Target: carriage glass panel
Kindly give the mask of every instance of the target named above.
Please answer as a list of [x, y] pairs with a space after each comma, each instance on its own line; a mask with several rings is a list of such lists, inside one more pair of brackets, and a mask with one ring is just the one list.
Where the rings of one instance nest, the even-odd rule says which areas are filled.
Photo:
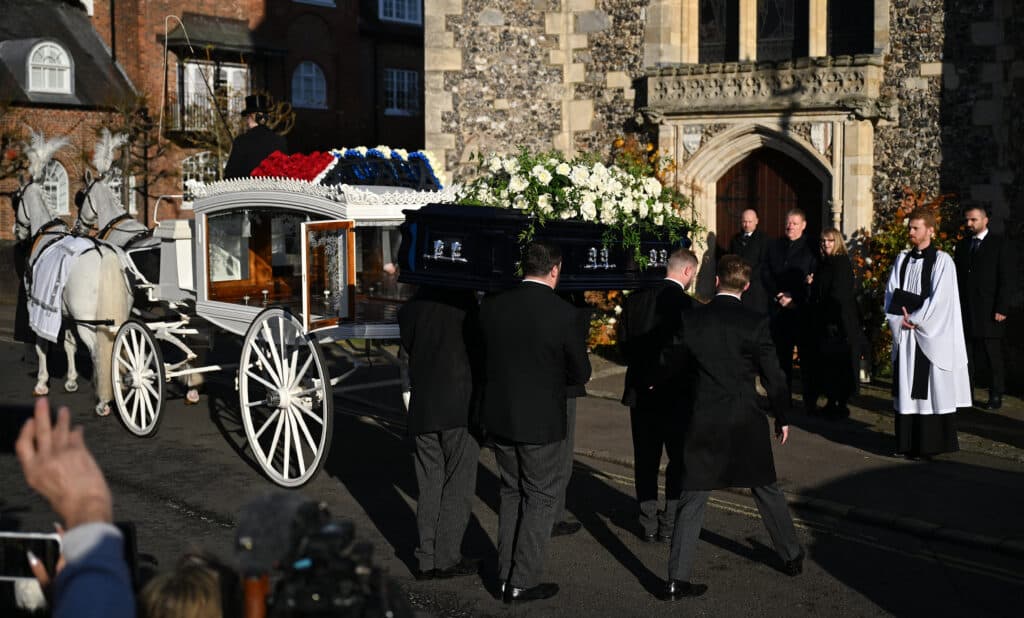
[[308, 331], [337, 325], [339, 321], [351, 319], [354, 314], [354, 307], [352, 295], [352, 283], [355, 279], [353, 220], [331, 220], [302, 223], [300, 237], [304, 239], [301, 257], [301, 271], [303, 275], [303, 306], [304, 324]]
[[397, 322], [397, 313], [402, 304], [410, 298], [415, 290], [415, 286], [399, 282], [399, 250], [401, 242], [401, 233], [397, 226], [365, 226], [361, 225], [355, 228], [355, 320], [365, 322]]
[[249, 208], [210, 214], [207, 218], [208, 239], [207, 244], [207, 264], [209, 275], [209, 299], [219, 301], [258, 307], [285, 306], [297, 311], [301, 309], [301, 249], [299, 239], [299, 225], [308, 218], [305, 214], [287, 210], [268, 208]]

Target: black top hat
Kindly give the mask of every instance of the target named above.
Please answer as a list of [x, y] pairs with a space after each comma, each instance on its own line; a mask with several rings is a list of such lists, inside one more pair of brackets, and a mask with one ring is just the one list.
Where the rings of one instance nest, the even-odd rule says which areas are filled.
[[270, 110], [270, 98], [266, 95], [250, 95], [245, 97], [245, 107], [241, 114], [242, 116], [255, 113], [268, 113]]

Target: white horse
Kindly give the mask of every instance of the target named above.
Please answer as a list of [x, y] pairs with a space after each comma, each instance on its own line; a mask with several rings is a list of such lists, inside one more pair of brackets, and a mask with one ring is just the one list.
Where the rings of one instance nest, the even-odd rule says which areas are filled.
[[76, 195], [75, 201], [78, 207], [78, 216], [74, 227], [75, 233], [83, 234], [92, 229], [97, 229], [96, 238], [126, 250], [153, 247], [160, 243], [152, 235], [152, 230], [133, 217], [107, 183], [113, 162], [113, 151], [126, 143], [128, 137], [124, 134], [112, 135], [107, 129], [103, 129], [102, 135], [95, 148], [92, 162], [97, 174], [95, 178], [88, 170], [85, 176], [85, 186]]
[[[69, 259], [68, 274], [61, 296], [61, 312], [63, 317], [74, 322], [78, 335], [89, 350], [93, 361], [98, 402], [94, 411], [100, 415], [109, 415], [109, 403], [112, 398], [111, 361], [113, 330], [100, 327], [101, 323], [116, 328], [128, 318], [132, 295], [122, 271], [120, 260], [115, 251], [98, 243], [97, 247]], [[31, 180], [20, 188], [17, 198], [14, 232], [18, 240], [32, 239], [27, 271], [35, 280], [35, 272], [40, 256], [55, 242], [68, 233], [67, 227], [47, 205], [38, 179], [57, 146], [34, 133], [29, 153]], [[43, 395], [48, 392], [48, 375], [46, 361], [47, 341], [38, 336], [36, 348], [39, 359], [39, 369], [34, 394]]]

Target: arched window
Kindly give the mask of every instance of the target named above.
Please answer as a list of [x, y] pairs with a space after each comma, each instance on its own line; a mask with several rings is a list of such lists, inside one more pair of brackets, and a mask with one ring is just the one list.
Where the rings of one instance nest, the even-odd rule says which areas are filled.
[[69, 215], [68, 180], [68, 175], [64, 167], [57, 160], [51, 160], [44, 170], [42, 185], [45, 200], [49, 208], [58, 215]]
[[211, 151], [203, 151], [182, 160], [181, 165], [182, 193], [186, 196], [182, 204], [182, 208], [191, 208], [191, 200], [188, 182], [194, 180], [207, 184], [217, 181], [220, 177], [217, 157]]
[[808, 52], [809, 10], [808, 0], [757, 0], [757, 61], [782, 61], [806, 56]]
[[293, 73], [291, 86], [293, 106], [301, 108], [320, 109], [327, 109], [326, 81], [323, 71], [316, 63], [309, 61], [304, 61], [297, 66]]
[[71, 94], [73, 81], [73, 69], [70, 55], [60, 46], [52, 42], [44, 42], [35, 46], [30, 53], [28, 59], [28, 82], [29, 90], [35, 92], [45, 92]]
[[136, 187], [136, 181], [134, 176], [128, 177], [127, 187], [125, 187], [124, 174], [120, 168], [113, 167], [108, 171], [105, 182], [111, 190], [122, 202], [126, 207], [130, 214], [137, 214]]

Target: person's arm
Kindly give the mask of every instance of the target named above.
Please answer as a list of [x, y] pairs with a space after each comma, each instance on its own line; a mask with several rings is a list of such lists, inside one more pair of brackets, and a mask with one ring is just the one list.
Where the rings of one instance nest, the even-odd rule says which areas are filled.
[[762, 377], [775, 419], [775, 433], [783, 444], [788, 437], [788, 416], [791, 404], [786, 377], [780, 366], [770, 331], [769, 321], [766, 317], [759, 323], [755, 337], [756, 349], [757, 353], [754, 360]]
[[[36, 401], [34, 416], [24, 425], [14, 446], [28, 485], [43, 496], [64, 522], [67, 530], [63, 543], [65, 565], [55, 581], [53, 615], [62, 618], [67, 616], [120, 618], [134, 616], [135, 607], [128, 568], [123, 558], [123, 541], [119, 532], [112, 525], [112, 500], [109, 488], [97, 463], [85, 445], [81, 426], [71, 430], [69, 410], [64, 406], [59, 410], [56, 425], [51, 425], [48, 399], [42, 398]], [[32, 568], [44, 585], [49, 576], [38, 562]]]
[[1009, 313], [1011, 303], [1016, 287], [1017, 266], [1015, 253], [1009, 240], [1003, 236], [999, 253], [997, 257], [996, 276], [997, 283], [993, 318], [1001, 323]]

